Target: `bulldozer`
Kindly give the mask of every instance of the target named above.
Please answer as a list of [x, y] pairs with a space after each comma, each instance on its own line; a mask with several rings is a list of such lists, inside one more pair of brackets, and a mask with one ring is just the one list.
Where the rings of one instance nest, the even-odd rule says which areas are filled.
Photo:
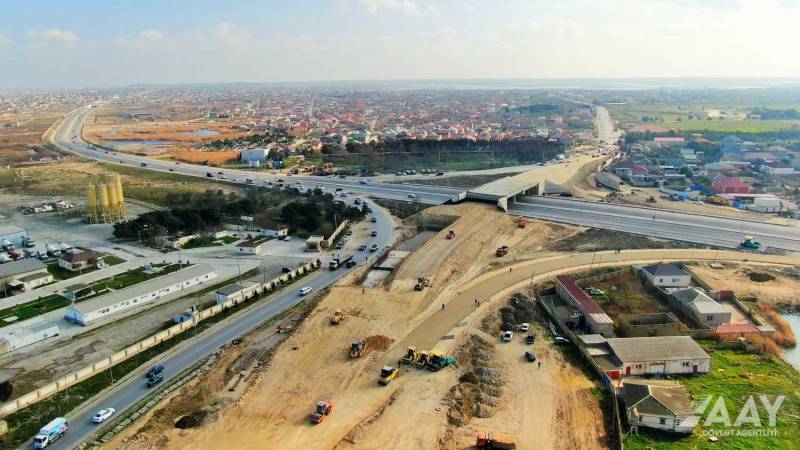
[[334, 313], [329, 322], [333, 325], [338, 325], [344, 318], [344, 314], [341, 310], [337, 309]]
[[358, 339], [356, 339], [351, 343], [350, 352], [350, 358], [360, 358], [366, 348], [366, 341]]
[[427, 365], [430, 352], [426, 351], [418, 351], [418, 356], [414, 364], [418, 368], [423, 369]]
[[746, 236], [743, 241], [743, 242], [740, 243], [740, 247], [744, 249], [749, 249], [756, 250], [760, 249], [761, 245], [760, 242], [755, 241], [753, 237], [751, 236]]
[[416, 347], [411, 346], [407, 348], [407, 352], [401, 360], [403, 364], [410, 365], [414, 363], [417, 359], [419, 355], [419, 353], [416, 348]]
[[455, 364], [455, 359], [445, 356], [442, 352], [436, 351], [432, 351], [428, 359], [426, 367], [429, 370], [435, 372], [447, 366]]
[[385, 386], [387, 385], [398, 376], [399, 370], [396, 368], [389, 366], [384, 366], [381, 370], [379, 378], [378, 383]]
[[324, 420], [326, 416], [330, 415], [334, 406], [333, 402], [327, 400], [323, 401], [319, 401], [316, 403], [314, 412], [310, 413], [307, 418], [309, 422], [316, 424], [320, 423]]
[[431, 286], [431, 282], [430, 278], [424, 277], [419, 277], [421, 278], [417, 278], [417, 281], [414, 287], [415, 292], [416, 291], [421, 291], [425, 289], [423, 288], [429, 287]]

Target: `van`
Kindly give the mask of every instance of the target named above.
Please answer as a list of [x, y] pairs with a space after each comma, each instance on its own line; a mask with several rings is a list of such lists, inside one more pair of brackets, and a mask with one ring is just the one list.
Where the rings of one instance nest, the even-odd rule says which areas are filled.
[[301, 296], [305, 296], [312, 292], [312, 288], [310, 287], [304, 287], [299, 290], [299, 295]]

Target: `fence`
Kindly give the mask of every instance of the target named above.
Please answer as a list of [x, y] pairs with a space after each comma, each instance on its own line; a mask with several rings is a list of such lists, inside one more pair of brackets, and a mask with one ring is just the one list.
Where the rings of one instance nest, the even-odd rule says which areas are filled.
[[[57, 393], [142, 352], [191, 328], [201, 321], [214, 316], [229, 308], [236, 306], [240, 301], [232, 300], [221, 304], [217, 304], [200, 311], [190, 320], [184, 321], [148, 337], [104, 359], [78, 370], [60, 377], [56, 381], [7, 403], [0, 407], [0, 417], [4, 417], [12, 413], [44, 399]], [[267, 282], [258, 284], [259, 288], [254, 293], [262, 294], [298, 276], [319, 268], [321, 264], [320, 260], [316, 260], [302, 266], [295, 270]]]

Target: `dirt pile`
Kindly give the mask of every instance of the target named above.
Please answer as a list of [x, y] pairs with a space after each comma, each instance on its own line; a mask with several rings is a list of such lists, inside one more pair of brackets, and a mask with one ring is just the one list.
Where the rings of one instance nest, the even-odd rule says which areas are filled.
[[382, 335], [377, 335], [375, 336], [370, 336], [365, 339], [367, 345], [366, 350], [368, 352], [382, 352], [388, 349], [395, 340], [390, 337]]
[[755, 272], [750, 272], [747, 277], [752, 281], [761, 283], [775, 280], [775, 276], [767, 273]]
[[493, 345], [479, 335], [473, 334], [468, 337], [465, 345], [461, 348], [456, 357], [457, 363], [462, 372], [459, 378], [459, 383], [452, 387], [448, 393], [449, 408], [447, 416], [449, 424], [458, 427], [462, 427], [468, 424], [473, 417], [484, 418], [492, 416], [502, 393], [502, 387], [504, 383], [503, 370], [496, 365]]
[[203, 411], [196, 411], [189, 414], [183, 416], [178, 419], [175, 423], [175, 428], [183, 429], [187, 429], [196, 427], [201, 425], [205, 419], [209, 412]]

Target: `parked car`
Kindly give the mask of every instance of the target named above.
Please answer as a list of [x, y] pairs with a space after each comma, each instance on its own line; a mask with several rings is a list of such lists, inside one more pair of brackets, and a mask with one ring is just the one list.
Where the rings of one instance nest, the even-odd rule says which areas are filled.
[[282, 273], [289, 273], [293, 270], [289, 267], [283, 267], [282, 269]]
[[115, 408], [106, 408], [97, 412], [92, 418], [92, 422], [98, 424], [103, 422], [107, 419], [111, 417], [115, 412]]
[[302, 287], [299, 291], [299, 295], [301, 296], [305, 296], [312, 292], [312, 288], [310, 287]]
[[363, 244], [358, 247], [359, 252], [360, 251], [365, 251], [367, 248], [366, 244]]
[[360, 184], [365, 185], [368, 183], [368, 180], [364, 179], [361, 179], [359, 182]]
[[506, 331], [502, 334], [501, 339], [504, 342], [511, 342], [513, 338], [513, 332], [511, 331]]
[[536, 356], [534, 352], [532, 351], [526, 351], [525, 354], [525, 358], [530, 362], [535, 362], [536, 360]]
[[288, 235], [287, 235], [282, 238], [283, 241], [290, 241], [294, 238], [292, 236]]
[[526, 336], [526, 344], [534, 344], [535, 340], [535, 334], [531, 333], [528, 333]]
[[561, 336], [555, 336], [553, 340], [554, 344], [559, 345], [563, 345], [568, 344], [571, 342], [569, 340]]
[[529, 324], [527, 323], [522, 323], [519, 328], [519, 331], [523, 332], [527, 332], [529, 329]]
[[371, 217], [370, 220], [371, 223], [375, 223], [377, 222], [377, 218], [375, 217]]

